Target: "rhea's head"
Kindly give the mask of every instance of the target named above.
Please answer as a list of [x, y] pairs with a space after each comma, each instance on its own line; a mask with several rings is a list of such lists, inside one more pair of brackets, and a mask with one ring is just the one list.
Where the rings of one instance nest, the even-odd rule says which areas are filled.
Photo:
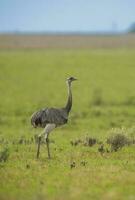
[[70, 83], [73, 81], [78, 80], [74, 77], [69, 77], [68, 79], [67, 77], [67, 82]]

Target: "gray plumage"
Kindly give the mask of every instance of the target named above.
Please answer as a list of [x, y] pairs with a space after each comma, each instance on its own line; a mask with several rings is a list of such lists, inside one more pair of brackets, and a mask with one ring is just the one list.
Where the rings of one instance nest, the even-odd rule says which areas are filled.
[[42, 109], [33, 114], [31, 119], [31, 123], [36, 129], [36, 127], [40, 127], [45, 128], [46, 125], [49, 124], [55, 124], [57, 126], [63, 125], [63, 124], [67, 123], [68, 119], [68, 113], [66, 109], [64, 108], [59, 109], [55, 108], [44, 108], [46, 109]]
[[68, 116], [70, 111], [72, 107], [72, 98], [71, 85], [72, 81], [77, 80], [76, 78], [72, 77], [71, 77], [67, 79], [68, 91], [68, 99], [65, 107], [61, 108], [45, 108], [38, 111], [33, 114], [31, 118], [31, 123], [34, 128], [39, 127], [45, 128], [45, 130], [43, 134], [41, 135], [39, 137], [39, 142], [38, 146], [37, 157], [39, 156], [40, 143], [41, 137], [43, 135], [45, 135], [46, 141], [47, 142], [48, 156], [50, 158], [49, 148], [48, 139], [49, 133], [56, 127], [66, 124], [68, 121]]

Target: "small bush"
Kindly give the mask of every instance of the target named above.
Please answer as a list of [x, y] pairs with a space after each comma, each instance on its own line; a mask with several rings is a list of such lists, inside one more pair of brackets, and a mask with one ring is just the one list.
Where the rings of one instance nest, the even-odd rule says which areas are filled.
[[84, 141], [84, 146], [90, 146], [90, 147], [96, 144], [97, 143], [97, 139], [89, 137], [86, 137]]
[[6, 146], [0, 153], [0, 162], [6, 162], [8, 160], [9, 154], [9, 150]]
[[84, 146], [89, 146], [90, 147], [97, 143], [97, 139], [96, 138], [88, 137], [88, 136], [83, 139], [77, 139], [73, 141], [70, 142], [72, 146], [76, 146], [80, 144], [82, 144]]
[[116, 128], [118, 129], [112, 129], [110, 136], [107, 138], [107, 143], [111, 145], [111, 151], [117, 151], [126, 145], [128, 145], [132, 142], [131, 141], [127, 135], [126, 134], [126, 130], [122, 128], [123, 129]]
[[82, 143], [82, 140], [80, 139], [75, 139], [77, 140], [72, 141], [74, 140], [70, 141], [70, 142], [72, 146], [76, 146], [81, 143]]

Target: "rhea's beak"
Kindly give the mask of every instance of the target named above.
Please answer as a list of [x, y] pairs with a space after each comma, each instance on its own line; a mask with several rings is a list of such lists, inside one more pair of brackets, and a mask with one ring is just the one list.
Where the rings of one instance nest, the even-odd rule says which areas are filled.
[[73, 78], [75, 79], [72, 81], [79, 80], [77, 78]]

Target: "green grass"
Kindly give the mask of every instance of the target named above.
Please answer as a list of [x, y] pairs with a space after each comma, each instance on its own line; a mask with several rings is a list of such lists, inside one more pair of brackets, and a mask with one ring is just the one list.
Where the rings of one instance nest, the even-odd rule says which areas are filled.
[[[135, 151], [134, 146], [128, 146], [123, 148], [117, 152], [107, 153], [102, 156], [98, 151], [99, 144], [92, 147], [85, 147], [81, 145], [75, 146], [71, 146], [70, 141], [88, 135], [96, 138], [104, 142], [110, 129], [116, 127], [123, 127], [130, 128], [134, 126], [135, 112], [135, 50], [118, 49], [120, 50], [53, 50], [0, 51], [0, 141], [4, 138], [5, 142], [0, 142], [0, 152], [6, 147], [9, 149], [9, 157], [7, 161], [0, 163], [0, 200], [29, 200], [48, 199], [57, 200], [61, 199], [65, 200], [73, 199], [77, 200], [88, 199], [120, 200], [135, 199], [135, 192], [134, 188], [135, 182]], [[30, 122], [30, 117], [33, 112], [43, 107], [61, 107], [66, 103], [67, 91], [65, 79], [71, 75], [77, 77], [79, 80], [73, 83], [73, 106], [68, 124], [53, 131], [49, 138], [55, 142], [50, 144], [51, 149], [52, 159], [48, 161], [47, 156], [46, 146], [42, 145], [40, 158], [36, 161], [36, 144], [20, 144], [17, 142], [22, 136], [29, 140], [36, 134], [40, 133], [41, 129], [32, 129]], [[75, 162], [75, 167], [71, 169], [72, 162]], [[86, 162], [85, 166], [81, 165], [82, 161]]]

